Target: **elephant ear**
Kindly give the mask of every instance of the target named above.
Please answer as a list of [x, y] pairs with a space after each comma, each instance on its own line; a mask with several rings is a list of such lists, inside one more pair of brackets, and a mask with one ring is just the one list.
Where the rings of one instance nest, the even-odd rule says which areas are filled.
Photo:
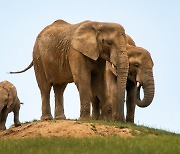
[[97, 60], [99, 56], [98, 46], [97, 39], [97, 32], [95, 28], [95, 22], [86, 21], [86, 22], [81, 23], [79, 27], [75, 30], [74, 36], [73, 36], [71, 44], [72, 44], [73, 48], [80, 52], [84, 55], [94, 60]]

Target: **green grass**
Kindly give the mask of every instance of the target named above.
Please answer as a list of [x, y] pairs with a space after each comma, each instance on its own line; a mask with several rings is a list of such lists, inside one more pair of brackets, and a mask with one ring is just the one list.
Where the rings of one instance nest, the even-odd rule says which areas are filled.
[[[152, 129], [147, 127], [134, 125], [130, 124], [123, 124], [111, 122], [95, 121], [91, 121], [92, 125], [96, 125], [97, 123], [102, 124], [109, 125], [117, 127], [126, 128], [132, 128], [134, 137], [130, 138], [122, 138], [117, 136], [105, 137], [81, 138], [82, 139], [72, 138], [45, 138], [23, 139], [0, 139], [0, 154], [59, 154], [102, 154], [132, 154], [176, 154], [180, 154], [180, 135], [162, 130]], [[134, 130], [137, 130], [141, 133], [138, 133]]]
[[63, 154], [99, 154], [101, 153], [106, 154], [114, 154], [118, 153], [127, 154], [132, 154], [136, 153], [139, 154], [143, 153], [150, 154], [163, 154], [167, 153], [180, 154], [180, 137], [175, 136], [171, 136], [165, 137], [146, 137], [126, 138], [112, 137], [90, 138], [77, 139], [73, 138], [37, 138], [33, 139], [5, 140], [0, 140], [0, 153], [3, 154], [39, 154], [54, 154], [58, 153]]

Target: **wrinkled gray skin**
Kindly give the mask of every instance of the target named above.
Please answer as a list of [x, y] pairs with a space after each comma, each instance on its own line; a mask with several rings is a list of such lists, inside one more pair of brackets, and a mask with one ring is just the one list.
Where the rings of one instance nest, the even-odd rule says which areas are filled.
[[[124, 28], [120, 25], [115, 23], [108, 23], [87, 21], [73, 25], [66, 22], [62, 20], [58, 20], [44, 29], [42, 31], [38, 36], [35, 43], [33, 53], [33, 60], [31, 64], [25, 69], [15, 73], [21, 73], [29, 69], [34, 65], [35, 74], [39, 88], [41, 92], [42, 104], [42, 113], [41, 120], [45, 120], [52, 119], [50, 108], [50, 104], [49, 100], [51, 87], [53, 87], [55, 95], [55, 119], [65, 119], [63, 103], [63, 94], [67, 84], [73, 82], [75, 82], [79, 92], [81, 105], [80, 115], [80, 119], [90, 119], [90, 102], [92, 97], [91, 84], [93, 81], [100, 68], [105, 67], [105, 60], [109, 61], [114, 64], [117, 68], [117, 74], [118, 90], [121, 94], [118, 98], [118, 108], [115, 110], [118, 114], [118, 119], [123, 122], [125, 121], [124, 115], [124, 111], [121, 110], [124, 105], [125, 90], [129, 66], [128, 61], [126, 46], [126, 37]], [[112, 53], [116, 53], [118, 59], [118, 63], [115, 63], [113, 58], [111, 57]]]
[[20, 103], [15, 86], [11, 83], [7, 81], [2, 81], [4, 82], [0, 82], [0, 130], [4, 130], [6, 129], [5, 125], [8, 114], [8, 113], [13, 112], [14, 114], [14, 123], [16, 127], [21, 125], [20, 121], [19, 120], [19, 115]]
[[[154, 89], [153, 66], [153, 62], [150, 55], [148, 51], [142, 48], [138, 47], [136, 47], [134, 41], [128, 36], [127, 35], [128, 40], [128, 44], [132, 44], [127, 46], [129, 63], [130, 67], [129, 68], [129, 73], [128, 77], [126, 91], [127, 89], [127, 101], [126, 99], [127, 110], [126, 121], [129, 122], [134, 123], [135, 106], [136, 104], [140, 107], [146, 107], [151, 104], [152, 101], [154, 96]], [[117, 97], [118, 93], [117, 88], [117, 75], [115, 66], [114, 69], [111, 64], [107, 61], [104, 73], [105, 74], [102, 73], [98, 76], [96, 81], [92, 84], [93, 90], [93, 94], [92, 105], [93, 109], [92, 114], [93, 119], [97, 119], [112, 120], [113, 116], [117, 116], [113, 114], [116, 107], [117, 109]], [[144, 96], [143, 100], [140, 100], [140, 88], [142, 87], [144, 92]]]

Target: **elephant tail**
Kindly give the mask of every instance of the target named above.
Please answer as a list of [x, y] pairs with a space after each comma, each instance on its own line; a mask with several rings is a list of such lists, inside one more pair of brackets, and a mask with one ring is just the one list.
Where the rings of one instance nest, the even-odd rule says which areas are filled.
[[11, 74], [22, 73], [26, 71], [32, 67], [33, 65], [33, 60], [28, 67], [21, 71], [13, 72], [8, 72]]

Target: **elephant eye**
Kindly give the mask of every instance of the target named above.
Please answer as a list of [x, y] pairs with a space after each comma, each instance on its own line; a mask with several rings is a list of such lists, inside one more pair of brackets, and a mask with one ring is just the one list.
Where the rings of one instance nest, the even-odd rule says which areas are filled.
[[137, 63], [134, 64], [135, 67], [139, 67], [139, 64]]
[[110, 40], [106, 40], [102, 39], [102, 43], [103, 43], [110, 46], [112, 45], [112, 41]]
[[8, 100], [8, 98], [6, 98], [5, 97], [4, 102], [7, 102]]
[[108, 45], [112, 45], [112, 42], [110, 41], [107, 42]]
[[111, 46], [112, 45], [112, 41], [110, 40], [108, 40], [106, 41], [107, 45]]

